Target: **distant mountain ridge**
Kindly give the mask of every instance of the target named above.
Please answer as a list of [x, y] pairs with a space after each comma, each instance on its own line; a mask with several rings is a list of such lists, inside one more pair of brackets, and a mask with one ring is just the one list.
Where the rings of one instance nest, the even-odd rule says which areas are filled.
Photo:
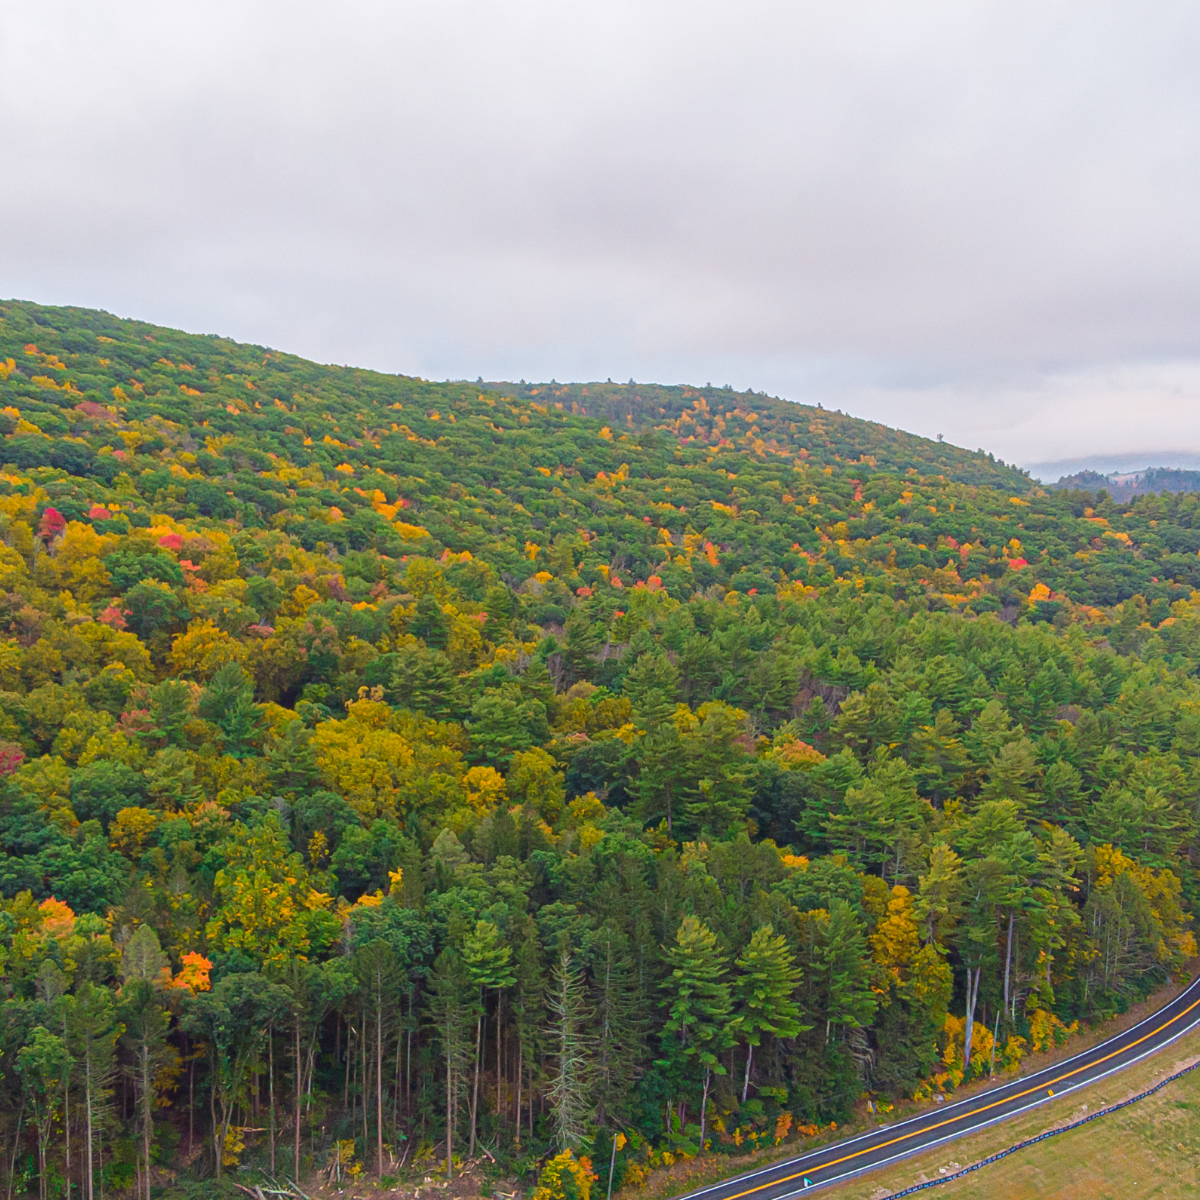
[[1104, 474], [1089, 469], [1060, 478], [1056, 483], [1047, 485], [1052, 490], [1065, 490], [1106, 491], [1116, 502], [1127, 502], [1136, 496], [1163, 493], [1188, 493], [1200, 491], [1200, 471], [1163, 467], [1152, 467], [1141, 471]]

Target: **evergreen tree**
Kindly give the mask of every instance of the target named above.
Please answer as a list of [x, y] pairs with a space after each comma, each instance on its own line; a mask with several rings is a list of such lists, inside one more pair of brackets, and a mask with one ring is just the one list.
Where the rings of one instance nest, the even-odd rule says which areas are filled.
[[[257, 972], [243, 972], [226, 975], [208, 992], [201, 992], [187, 997], [181, 1021], [185, 1030], [201, 1037], [209, 1047], [210, 1084], [218, 1116], [213, 1131], [215, 1161], [218, 1178], [223, 1175], [226, 1140], [236, 1106], [240, 1101], [271, 1030], [288, 1011], [291, 999], [287, 991]], [[150, 1047], [158, 1030], [156, 1010], [161, 1013], [147, 981], [135, 980], [136, 987], [131, 997], [138, 1022], [125, 1036], [143, 1036]]]
[[104, 1125], [114, 1069], [115, 1048], [120, 1029], [115, 1020], [114, 994], [108, 989], [85, 980], [77, 984], [74, 995], [64, 998], [69, 1004], [67, 1019], [67, 1047], [75, 1066], [82, 1094], [84, 1150], [84, 1163], [82, 1175], [84, 1200], [95, 1200], [97, 1193], [96, 1153]]
[[[522, 1139], [522, 1096], [528, 1097], [528, 1127], [530, 1138], [533, 1133], [533, 1103], [536, 1064], [544, 1041], [542, 1032], [545, 1018], [545, 975], [536, 923], [528, 914], [513, 930], [516, 947], [514, 971], [516, 978], [514, 992], [513, 1013], [518, 1042], [517, 1083], [514, 1107], [516, 1144], [520, 1147]], [[522, 1092], [527, 1075], [528, 1089]]]
[[959, 955], [965, 969], [965, 1018], [963, 1064], [964, 1075], [970, 1071], [975, 1015], [985, 966], [992, 968], [996, 952], [997, 915], [1014, 880], [1007, 872], [1005, 864], [997, 858], [989, 857], [971, 862], [967, 873], [964, 913], [956, 938]]
[[681, 740], [678, 730], [671, 724], [663, 723], [639, 737], [633, 757], [637, 770], [635, 787], [637, 820], [645, 826], [665, 821], [667, 832], [672, 833], [679, 818], [679, 797], [686, 784], [685, 764], [681, 752]]
[[235, 758], [242, 758], [252, 753], [258, 738], [262, 719], [260, 710], [253, 703], [253, 681], [238, 663], [228, 662], [218, 668], [209, 684], [201, 694], [197, 706], [198, 716], [215, 723], [224, 736], [224, 752]]
[[418, 598], [415, 613], [408, 628], [412, 635], [422, 640], [430, 650], [442, 650], [446, 648], [449, 632], [449, 623], [442, 609], [433, 595], [426, 593]]
[[[375, 1153], [377, 1178], [383, 1176], [383, 1084], [385, 1031], [389, 1033], [395, 1018], [395, 1002], [404, 985], [404, 973], [395, 949], [384, 940], [375, 940], [360, 948], [354, 955], [353, 968], [358, 982], [364, 1020], [364, 1035], [373, 1055], [374, 1106], [375, 1110]], [[364, 1094], [364, 1114], [369, 1098]]]
[[1041, 799], [1034, 804], [1036, 814], [1043, 819], [1078, 830], [1081, 822], [1083, 799], [1083, 781], [1079, 771], [1070, 762], [1059, 760], [1052, 763], [1045, 769]]
[[548, 1092], [555, 1143], [560, 1152], [576, 1150], [585, 1135], [590, 1107], [590, 1053], [592, 1038], [586, 1029], [592, 1014], [586, 1000], [582, 975], [568, 946], [564, 944], [560, 950], [546, 1002], [551, 1022], [546, 1032], [555, 1065]]
[[439, 954], [434, 964], [429, 990], [429, 1011], [433, 1027], [441, 1041], [442, 1060], [444, 1065], [446, 1170], [448, 1180], [453, 1175], [453, 1143], [470, 1044], [467, 1031], [469, 1021], [475, 1014], [475, 986], [467, 973], [459, 953], [449, 946]]
[[734, 984], [734, 993], [737, 1005], [735, 1023], [737, 1033], [747, 1044], [746, 1068], [742, 1091], [742, 1103], [746, 1102], [750, 1084], [754, 1051], [760, 1044], [764, 1034], [780, 1038], [793, 1038], [811, 1026], [802, 1026], [800, 1010], [793, 996], [802, 976], [783, 937], [775, 934], [772, 926], [768, 924], [757, 928], [743, 953], [736, 961], [739, 972]]
[[63, 1083], [70, 1061], [64, 1039], [50, 1032], [43, 1025], [33, 1027], [29, 1042], [18, 1051], [16, 1064], [24, 1087], [24, 1096], [37, 1132], [39, 1200], [49, 1200], [48, 1153], [55, 1126], [61, 1116], [64, 1099]]
[[148, 696], [151, 727], [147, 734], [163, 740], [166, 745], [177, 746], [183, 742], [185, 725], [191, 717], [193, 700], [191, 687], [182, 680], [169, 679], [150, 689]]
[[751, 770], [743, 740], [745, 714], [720, 702], [710, 702], [699, 709], [699, 719], [682, 739], [680, 754], [689, 776], [684, 813], [688, 828], [701, 836], [723, 838], [734, 834], [742, 827], [751, 799]]
[[572, 681], [589, 680], [595, 672], [595, 658], [600, 646], [593, 614], [583, 607], [573, 609], [567, 619], [565, 627], [566, 638], [563, 653], [563, 660]]
[[707, 1101], [713, 1074], [725, 1075], [719, 1056], [732, 1044], [733, 1034], [730, 1025], [732, 1001], [726, 966], [727, 959], [718, 952], [715, 934], [696, 917], [688, 916], [679, 925], [674, 944], [665, 949], [664, 957], [670, 973], [661, 985], [667, 994], [662, 1003], [669, 1012], [662, 1028], [667, 1053], [699, 1068], [702, 1076], [701, 1126], [701, 1146], [705, 1135]]
[[923, 942], [927, 945], [940, 945], [952, 930], [961, 907], [960, 900], [962, 885], [962, 860], [951, 847], [938, 843], [931, 848], [927, 873], [920, 876], [920, 886], [915, 908]]
[[159, 1069], [177, 1056], [168, 1043], [169, 1016], [162, 1004], [159, 990], [167, 961], [152, 926], [142, 924], [129, 941], [122, 954], [122, 986], [119, 1013], [123, 1028], [122, 1041], [129, 1053], [128, 1073], [133, 1083], [138, 1115], [138, 1140], [140, 1155], [138, 1174], [138, 1193], [149, 1200], [151, 1150], [155, 1101], [154, 1080]]
[[315, 752], [311, 744], [311, 733], [300, 720], [292, 720], [287, 722], [279, 736], [272, 741], [266, 756], [267, 768], [272, 787], [277, 793], [294, 800], [302, 794], [309, 794], [318, 785], [319, 775]]
[[[124, 1029], [122, 1041], [128, 1053], [127, 1073], [133, 1084], [137, 1108], [138, 1194], [148, 1200], [150, 1194], [151, 1145], [153, 1140], [155, 1096], [155, 1076], [160, 1067], [177, 1056], [168, 1043], [169, 1016], [153, 983], [140, 977], [131, 977], [125, 982], [120, 994], [119, 1016]], [[219, 1147], [217, 1153], [219, 1162], [221, 1152]]]
[[470, 1136], [468, 1153], [474, 1154], [476, 1137], [483, 1034], [483, 1022], [486, 1012], [486, 990], [492, 989], [498, 990], [512, 985], [516, 981], [511, 966], [511, 949], [501, 940], [499, 930], [494, 922], [481, 920], [476, 923], [475, 929], [464, 938], [462, 949], [462, 960], [467, 976], [478, 990], [474, 1063], [474, 1076], [470, 1109]]
[[644, 1057], [645, 1027], [640, 1013], [636, 971], [626, 938], [614, 920], [608, 919], [590, 942], [593, 1011], [595, 1034], [593, 1072], [593, 1086], [598, 1124], [604, 1125], [610, 1119], [627, 1113]]
[[622, 681], [622, 691], [630, 700], [636, 721], [647, 731], [654, 731], [669, 719], [674, 711], [678, 685], [678, 672], [664, 654], [658, 652], [643, 655], [629, 668]]
[[966, 750], [961, 741], [961, 728], [948, 708], [939, 708], [933, 724], [917, 728], [910, 737], [908, 758], [923, 794], [936, 803], [953, 794], [970, 764]]
[[832, 899], [828, 911], [818, 923], [818, 938], [812, 971], [820, 989], [825, 1022], [825, 1039], [827, 1044], [836, 1025], [859, 1029], [870, 1022], [877, 1004], [867, 973], [869, 958], [865, 934], [852, 908], [844, 899]]

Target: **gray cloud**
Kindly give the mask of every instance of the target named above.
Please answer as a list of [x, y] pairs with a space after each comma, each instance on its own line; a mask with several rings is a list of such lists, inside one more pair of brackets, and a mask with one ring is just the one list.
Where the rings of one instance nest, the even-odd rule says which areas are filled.
[[1193, 5], [1018, 4], [534, 3], [70, 3], [45, 0], [35, 6], [0, 5], [0, 293], [81, 304], [276, 345], [320, 358], [443, 377], [710, 379], [825, 403], [1030, 463], [1100, 454], [1200, 453], [1199, 10]]

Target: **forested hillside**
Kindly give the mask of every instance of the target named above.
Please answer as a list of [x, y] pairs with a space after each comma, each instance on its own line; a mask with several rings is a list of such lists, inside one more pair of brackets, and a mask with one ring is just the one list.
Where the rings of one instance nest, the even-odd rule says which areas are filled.
[[1082, 491], [1047, 491], [985, 453], [960, 450], [831, 412], [719, 388], [438, 383], [310, 363], [289, 355], [80, 310], [0, 303], [0, 969], [0, 1185], [16, 1194], [217, 1194], [232, 1178], [403, 1177], [471, 1162], [542, 1185], [538, 1200], [588, 1200], [591, 1170], [628, 1188], [673, 1156], [771, 1143], [846, 1117], [861, 1099], [924, 1095], [1015, 1064], [1084, 1021], [1125, 1009], [1192, 958], [1200, 713], [1200, 495], [1141, 496], [1128, 506]]
[[1142, 471], [1105, 475], [1090, 470], [1062, 478], [1055, 484], [1049, 485], [1055, 489], [1106, 491], [1114, 500], [1128, 502], [1136, 496], [1152, 493], [1180, 493], [1200, 491], [1200, 471], [1158, 467]]

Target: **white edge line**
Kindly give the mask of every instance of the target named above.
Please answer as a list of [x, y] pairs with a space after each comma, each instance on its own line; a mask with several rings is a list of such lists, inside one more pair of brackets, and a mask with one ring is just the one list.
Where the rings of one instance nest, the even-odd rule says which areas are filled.
[[1154, 1048], [1125, 1063], [1110, 1069], [1102, 1074], [1069, 1086], [1051, 1096], [1044, 1096], [1014, 1111], [994, 1117], [982, 1123], [913, 1148], [899, 1152], [880, 1162], [846, 1172], [830, 1179], [771, 1198], [771, 1200], [788, 1200], [852, 1178], [873, 1172], [901, 1160], [951, 1141], [957, 1140], [1014, 1118], [1053, 1100], [1059, 1099], [1080, 1088], [1090, 1086], [1114, 1074], [1118, 1073], [1159, 1052], [1190, 1031], [1200, 1025], [1200, 1017], [1193, 1023]]
[[[1168, 1009], [1188, 997], [1193, 988], [1200, 988], [1200, 976], [1197, 976], [1187, 988], [1167, 1004], [1144, 1018], [1133, 1026], [1090, 1048], [1079, 1052], [1069, 1058], [1045, 1068], [1031, 1076], [1020, 1077], [989, 1091], [998, 1091], [1017, 1084], [1035, 1084], [1040, 1075], [1057, 1072], [1080, 1059], [1102, 1050], [1106, 1046], [1131, 1034], [1145, 1025], [1161, 1018]], [[822, 1147], [818, 1147], [790, 1160], [782, 1160], [741, 1176], [736, 1176], [696, 1191], [681, 1194], [676, 1200], [697, 1200], [711, 1192], [730, 1187], [736, 1184], [747, 1183], [762, 1176], [785, 1168], [791, 1165], [799, 1166], [805, 1158], [821, 1153], [833, 1145], [848, 1147], [877, 1135], [883, 1127], [876, 1128], [841, 1142], [831, 1142]], [[972, 1105], [986, 1098], [990, 1092], [984, 1092], [960, 1101], [915, 1115], [887, 1128], [891, 1130], [899, 1130], [910, 1124], [928, 1119], [933, 1113], [944, 1114], [958, 1108]], [[995, 1121], [990, 1121], [974, 1128], [984, 1129]], [[1167, 1045], [1182, 1033], [1173, 1036], [1160, 1046]], [[1072, 1085], [1059, 1094], [1073, 1090], [1076, 1085]], [[1140, 1057], [1130, 1061], [1129, 1065], [1141, 1060]], [[1185, 1033], [1195, 1026], [1193, 1024], [1183, 1031]], [[1097, 1081], [1107, 1076], [1096, 1076]], [[938, 1141], [926, 1145], [938, 1145]], [[775, 1200], [787, 1200], [784, 1196]], [[1021, 1109], [1012, 1115], [1025, 1111]], [[1119, 1066], [1116, 1070], [1125, 1069]]]

